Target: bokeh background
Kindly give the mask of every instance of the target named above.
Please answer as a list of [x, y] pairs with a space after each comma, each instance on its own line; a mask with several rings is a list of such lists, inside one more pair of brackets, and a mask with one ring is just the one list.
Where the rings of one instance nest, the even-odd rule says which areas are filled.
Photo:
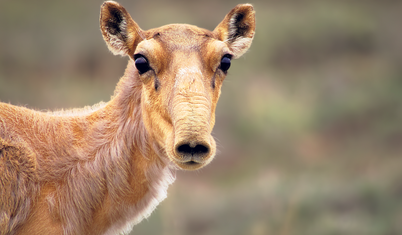
[[[232, 63], [217, 110], [217, 119], [214, 135], [218, 139], [219, 152], [212, 164], [196, 172], [178, 172], [176, 182], [169, 188], [168, 197], [148, 219], [136, 226], [131, 234], [194, 235], [301, 235], [399, 235], [402, 231], [402, 1], [334, 0], [296, 1], [252, 0], [257, 15], [257, 29], [253, 45], [246, 55]], [[66, 109], [94, 104], [102, 100], [108, 101], [127, 63], [127, 58], [115, 57], [107, 49], [99, 31], [99, 8], [102, 1], [17, 0], [9, 1], [0, 0], [0, 101], [42, 110]], [[188, 23], [212, 30], [240, 0], [167, 1], [143, 0], [134, 1], [120, 0], [143, 30], [171, 23]]]

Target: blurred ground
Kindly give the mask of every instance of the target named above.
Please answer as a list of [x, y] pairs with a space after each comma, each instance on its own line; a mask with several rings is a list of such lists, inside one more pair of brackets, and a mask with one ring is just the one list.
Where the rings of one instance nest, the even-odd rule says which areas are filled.
[[[196, 172], [179, 172], [175, 184], [169, 188], [169, 196], [148, 219], [135, 227], [132, 234], [195, 235], [294, 235], [298, 234], [319, 235], [393, 235], [402, 234], [402, 32], [402, 1], [349, 0], [332, 1], [326, 0], [296, 1], [252, 0], [257, 14], [257, 29], [254, 42], [248, 54], [233, 63], [226, 80], [218, 107], [216, 127], [214, 132], [219, 144], [219, 153], [211, 165]], [[98, 18], [101, 1], [85, 1], [16, 0], [0, 1], [0, 100], [41, 110], [79, 107], [109, 100], [119, 78], [123, 73], [128, 59], [115, 57], [108, 52], [100, 34]], [[170, 23], [189, 23], [212, 30], [239, 1], [180, 1], [125, 1], [121, 2], [144, 30]]]

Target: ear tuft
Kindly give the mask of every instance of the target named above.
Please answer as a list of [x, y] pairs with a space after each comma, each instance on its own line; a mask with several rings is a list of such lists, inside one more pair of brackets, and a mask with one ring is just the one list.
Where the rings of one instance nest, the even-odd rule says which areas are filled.
[[100, 26], [103, 38], [107, 44], [110, 51], [116, 55], [131, 55], [134, 51], [136, 46], [142, 39], [140, 34], [142, 31], [136, 23], [132, 19], [126, 9], [116, 2], [108, 1], [103, 3], [101, 7], [100, 22]]
[[248, 49], [251, 45], [254, 36], [255, 30], [255, 13], [252, 4], [239, 4], [227, 14], [223, 21], [215, 28], [214, 32], [219, 39], [227, 43], [229, 47], [237, 58], [244, 54]]

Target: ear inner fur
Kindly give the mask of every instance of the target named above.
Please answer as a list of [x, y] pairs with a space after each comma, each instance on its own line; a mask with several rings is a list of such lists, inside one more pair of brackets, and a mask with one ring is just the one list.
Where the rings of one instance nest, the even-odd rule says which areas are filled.
[[128, 13], [124, 7], [117, 3], [112, 1], [106, 1], [101, 7], [100, 23], [102, 35], [109, 49], [113, 54], [118, 55], [133, 55], [135, 48], [138, 44], [138, 43], [144, 39], [143, 31], [140, 28], [133, 20], [129, 13]]
[[255, 13], [252, 5], [248, 4], [239, 4], [230, 12], [229, 12], [220, 24], [215, 28], [214, 33], [219, 40], [226, 42], [234, 54], [234, 58], [238, 58], [246, 52], [250, 46], [255, 32]]

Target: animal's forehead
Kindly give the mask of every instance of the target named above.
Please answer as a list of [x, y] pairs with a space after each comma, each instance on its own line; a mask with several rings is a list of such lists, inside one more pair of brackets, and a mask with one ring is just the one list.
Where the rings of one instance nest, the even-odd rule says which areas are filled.
[[212, 32], [192, 25], [182, 24], [173, 24], [169, 25], [166, 25], [159, 28], [153, 29], [148, 31], [148, 39], [152, 38], [164, 44], [169, 47], [174, 47], [175, 49], [182, 48], [194, 48], [194, 49], [198, 48], [205, 42], [213, 37]]

